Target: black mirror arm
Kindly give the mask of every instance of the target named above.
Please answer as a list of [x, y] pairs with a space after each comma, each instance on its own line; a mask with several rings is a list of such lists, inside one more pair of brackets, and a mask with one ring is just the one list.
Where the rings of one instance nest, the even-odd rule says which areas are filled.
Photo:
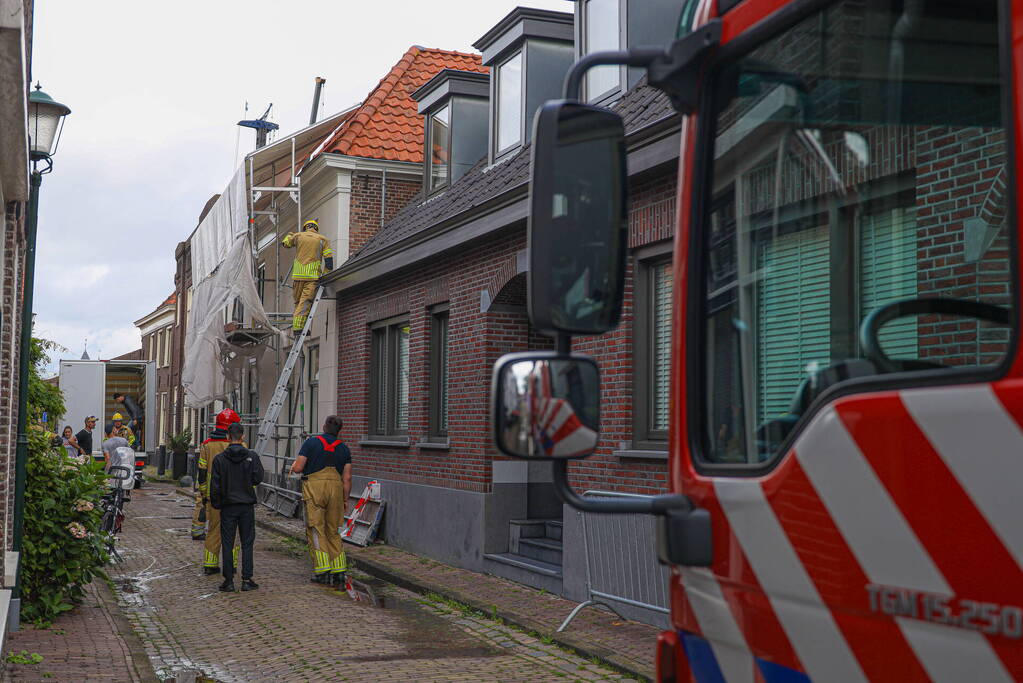
[[670, 98], [675, 109], [682, 114], [692, 113], [696, 107], [698, 91], [698, 73], [703, 61], [701, 57], [707, 52], [720, 44], [722, 31], [722, 20], [718, 18], [709, 21], [692, 32], [672, 43], [663, 58], [652, 61], [647, 67], [647, 80], [650, 85], [666, 93]]
[[564, 97], [568, 100], [582, 101], [582, 81], [587, 71], [596, 66], [611, 65], [624, 65], [638, 67], [647, 66], [659, 58], [665, 58], [666, 54], [663, 48], [638, 47], [625, 51], [604, 51], [587, 54], [574, 63], [567, 74], [564, 89]]
[[691, 511], [694, 507], [688, 496], [673, 494], [661, 495], [644, 498], [629, 499], [593, 498], [589, 499], [581, 496], [572, 489], [567, 479], [567, 461], [563, 460], [552, 461], [553, 481], [556, 494], [561, 502], [582, 512], [620, 514], [634, 513], [656, 515], [666, 515], [670, 510]]

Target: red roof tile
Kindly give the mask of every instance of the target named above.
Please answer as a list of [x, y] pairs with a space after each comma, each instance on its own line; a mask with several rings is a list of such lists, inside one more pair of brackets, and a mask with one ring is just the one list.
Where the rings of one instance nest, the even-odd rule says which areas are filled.
[[423, 162], [423, 120], [411, 95], [440, 71], [446, 69], [486, 73], [490, 70], [482, 64], [480, 55], [412, 46], [366, 98], [360, 107], [326, 138], [313, 153], [312, 158], [324, 152], [396, 161]]

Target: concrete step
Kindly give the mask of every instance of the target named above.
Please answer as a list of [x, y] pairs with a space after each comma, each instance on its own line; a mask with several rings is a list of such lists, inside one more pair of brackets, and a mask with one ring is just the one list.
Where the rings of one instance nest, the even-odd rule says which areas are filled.
[[554, 520], [545, 521], [545, 536], [548, 538], [559, 541], [563, 541], [563, 525], [562, 521]]
[[534, 559], [560, 567], [562, 564], [562, 559], [563, 549], [562, 542], [548, 538], [523, 538], [518, 541], [518, 548], [512, 548], [512, 552], [522, 556]]
[[562, 587], [562, 574], [560, 566], [515, 554], [510, 553], [484, 554], [484, 572], [511, 580], [534, 588], [546, 590], [551, 593], [560, 594]]
[[518, 538], [541, 538], [547, 535], [546, 523], [551, 520], [539, 519], [522, 519], [520, 520], [510, 520], [509, 525], [510, 539], [513, 546]]

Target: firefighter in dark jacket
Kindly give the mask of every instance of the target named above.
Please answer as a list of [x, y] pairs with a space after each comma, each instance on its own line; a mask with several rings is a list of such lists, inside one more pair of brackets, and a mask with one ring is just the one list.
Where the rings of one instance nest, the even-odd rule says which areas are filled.
[[302, 446], [291, 471], [302, 476], [302, 490], [309, 551], [313, 562], [313, 582], [345, 586], [347, 564], [339, 532], [351, 487], [351, 457], [349, 449], [337, 436], [342, 427], [342, 421], [337, 415], [327, 417], [323, 426], [324, 433], [307, 439]]
[[[233, 409], [226, 409], [217, 414], [215, 421], [215, 428], [208, 439], [201, 444], [198, 466], [198, 478], [200, 497], [206, 519], [207, 527], [205, 538], [203, 565], [205, 575], [220, 573], [221, 530], [220, 512], [211, 505], [209, 490], [212, 468], [215, 457], [228, 447], [228, 430], [231, 425], [241, 422], [239, 416]], [[198, 524], [198, 513], [193, 518], [193, 538]]]
[[255, 523], [254, 508], [256, 501], [255, 487], [261, 483], [263, 476], [263, 469], [259, 456], [253, 451], [245, 447], [243, 441], [244, 429], [239, 423], [232, 423], [228, 429], [229, 444], [225, 450], [214, 458], [210, 483], [210, 498], [213, 508], [220, 512], [224, 580], [219, 591], [233, 592], [235, 567], [231, 552], [237, 529], [241, 544], [241, 561], [242, 591], [256, 590], [258, 586], [253, 580], [253, 548], [255, 536]]

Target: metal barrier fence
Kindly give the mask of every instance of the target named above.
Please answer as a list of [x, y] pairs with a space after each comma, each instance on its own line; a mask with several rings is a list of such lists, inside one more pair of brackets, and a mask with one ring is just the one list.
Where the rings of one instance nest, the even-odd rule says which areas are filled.
[[[577, 512], [581, 523], [586, 569], [587, 599], [575, 607], [556, 631], [562, 632], [584, 607], [601, 604], [622, 617], [616, 606], [626, 605], [665, 614], [669, 613], [669, 569], [658, 562], [654, 549], [656, 545], [655, 519], [652, 515], [638, 514], [602, 514]], [[636, 494], [591, 490], [585, 492], [584, 496], [600, 498], [650, 498]]]

